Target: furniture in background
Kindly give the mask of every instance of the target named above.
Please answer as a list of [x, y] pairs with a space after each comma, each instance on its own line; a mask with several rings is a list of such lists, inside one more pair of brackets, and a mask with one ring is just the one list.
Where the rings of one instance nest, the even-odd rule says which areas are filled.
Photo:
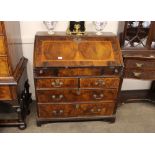
[[56, 33], [53, 35], [49, 35], [44, 32], [38, 32], [35, 37], [34, 56], [34, 75], [35, 87], [37, 103], [37, 112], [38, 116], [37, 121], [37, 125], [40, 126], [45, 123], [51, 122], [70, 121], [98, 120], [102, 120], [111, 122], [115, 122], [115, 116], [117, 104], [118, 97], [120, 90], [122, 82], [122, 74], [123, 64], [122, 55], [120, 48], [119, 42], [116, 36], [111, 33], [105, 33], [105, 35], [98, 36], [94, 33], [90, 33], [86, 35], [80, 36], [69, 36], [64, 33]]
[[[29, 108], [29, 104], [31, 101], [31, 95], [29, 92], [29, 87], [26, 68], [27, 63], [27, 59], [23, 57], [22, 51], [21, 40], [20, 31], [20, 27], [19, 22], [4, 22], [0, 21], [0, 126], [17, 126], [21, 129], [25, 129], [26, 127], [26, 115], [30, 112]], [[3, 114], [3, 113], [7, 113], [8, 119], [6, 119], [2, 118]], [[12, 112], [17, 114], [17, 117], [13, 119], [11, 114]]]
[[154, 102], [155, 98], [155, 47], [155, 22], [145, 21], [126, 21], [124, 26], [124, 30], [120, 35], [120, 42], [122, 50], [124, 61], [125, 68], [124, 71], [124, 78], [136, 79], [145, 80], [152, 80], [152, 84], [150, 90], [134, 90], [122, 91], [121, 94], [120, 98], [120, 102], [133, 102], [141, 100]]

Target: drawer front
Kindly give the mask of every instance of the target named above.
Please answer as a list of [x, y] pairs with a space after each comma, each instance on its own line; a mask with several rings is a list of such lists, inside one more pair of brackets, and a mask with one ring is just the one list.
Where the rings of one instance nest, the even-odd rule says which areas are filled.
[[52, 78], [48, 79], [37, 79], [36, 82], [36, 88], [77, 88], [78, 86], [78, 79], [74, 78]]
[[37, 94], [38, 102], [42, 103], [55, 102], [77, 102], [81, 101], [85, 102], [94, 101], [111, 100], [115, 100], [117, 96], [117, 90], [115, 89], [99, 90], [93, 89], [95, 90], [70, 90], [64, 89], [62, 90], [37, 90]]
[[4, 36], [0, 36], [0, 55], [6, 55], [6, 49], [5, 45]]
[[119, 80], [120, 82], [119, 78], [81, 78], [80, 81], [80, 87], [83, 88], [118, 88], [119, 86]]
[[0, 76], [4, 77], [5, 76], [9, 76], [9, 70], [8, 61], [6, 57], [0, 57]]
[[12, 99], [11, 95], [11, 91], [9, 86], [0, 86], [0, 101], [5, 100], [11, 100]]
[[125, 67], [128, 68], [132, 68], [143, 69], [147, 68], [145, 69], [155, 69], [155, 60], [133, 60], [127, 59], [125, 62]]
[[71, 104], [38, 104], [38, 116], [42, 118], [56, 118], [73, 117], [90, 116], [101, 116], [112, 115], [114, 110], [114, 105], [115, 105], [112, 101], [110, 104], [110, 102], [108, 103], [94, 103], [88, 104], [90, 103]]
[[36, 69], [34, 70], [35, 76], [36, 77], [52, 77], [50, 76], [58, 77], [62, 77], [79, 76], [97, 76], [112, 75], [112, 76], [121, 74], [121, 67], [117, 67], [113, 68], [107, 67], [103, 68], [105, 67], [93, 68], [93, 67], [91, 68], [59, 68], [43, 69]]
[[152, 70], [148, 71], [150, 70], [133, 70], [129, 69], [131, 70], [125, 70], [124, 73], [125, 78], [130, 78], [139, 79], [150, 80], [154, 80], [155, 78], [155, 71], [150, 71]]

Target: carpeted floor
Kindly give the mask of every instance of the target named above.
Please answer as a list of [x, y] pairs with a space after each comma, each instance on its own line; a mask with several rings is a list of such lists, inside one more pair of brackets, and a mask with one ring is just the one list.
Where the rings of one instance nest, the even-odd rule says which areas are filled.
[[82, 122], [75, 122], [55, 123], [42, 125], [41, 127], [37, 127], [36, 124], [36, 119], [35, 121], [36, 113], [35, 107], [33, 104], [31, 112], [27, 119], [27, 128], [24, 130], [20, 130], [16, 127], [2, 128], [0, 128], [0, 132], [3, 133], [9, 133], [7, 132], [16, 133], [22, 133], [26, 132], [37, 133], [53, 133], [57, 132], [66, 133], [92, 133], [102, 133], [104, 132], [109, 133], [126, 132], [124, 133], [130, 132], [134, 133], [145, 132], [155, 132], [155, 104], [147, 103], [131, 103], [121, 106], [117, 111], [117, 118], [115, 123], [114, 124], [110, 124], [105, 122], [100, 121]]

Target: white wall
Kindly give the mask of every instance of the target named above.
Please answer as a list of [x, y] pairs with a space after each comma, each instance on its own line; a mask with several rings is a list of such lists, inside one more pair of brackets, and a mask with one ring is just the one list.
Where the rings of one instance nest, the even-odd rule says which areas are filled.
[[[23, 53], [26, 58], [28, 58], [29, 62], [28, 63], [28, 77], [31, 85], [30, 90], [32, 93], [33, 99], [35, 99], [34, 87], [33, 78], [33, 57], [34, 39], [35, 33], [38, 31], [46, 31], [46, 29], [42, 21], [40, 22], [26, 22], [22, 21], [21, 23], [20, 21], [21, 32], [23, 47]], [[148, 89], [150, 86], [150, 81], [146, 81], [134, 80], [125, 79], [123, 82], [122, 90], [142, 89]], [[107, 26], [105, 27], [104, 31], [111, 32], [117, 34], [118, 28], [118, 23], [120, 22], [115, 21], [111, 22], [109, 21]], [[69, 22], [62, 21], [60, 22], [58, 22], [56, 27], [55, 31], [66, 31], [68, 23]], [[93, 24], [92, 26], [92, 22], [86, 22], [86, 25], [87, 31], [93, 31], [95, 30]]]

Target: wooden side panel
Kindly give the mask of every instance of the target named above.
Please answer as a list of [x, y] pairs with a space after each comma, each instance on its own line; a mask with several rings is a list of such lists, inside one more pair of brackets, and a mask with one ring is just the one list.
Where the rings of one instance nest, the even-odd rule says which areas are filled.
[[4, 32], [3, 27], [2, 23], [3, 24], [1, 20], [0, 22], [0, 34], [1, 36]]
[[0, 86], [0, 100], [11, 100], [12, 99], [11, 90], [10, 92], [10, 87], [8, 86]]
[[18, 71], [18, 75], [19, 73], [20, 75], [18, 82], [17, 89], [17, 94], [19, 97], [19, 99], [22, 92], [25, 88], [24, 89], [24, 85], [26, 81], [27, 79], [28, 81], [27, 74], [26, 66], [24, 66], [24, 70], [20, 71], [22, 72]]
[[4, 36], [0, 36], [0, 55], [6, 55], [6, 51], [5, 42], [4, 38], [5, 40]]
[[0, 57], [0, 76], [3, 77], [11, 75], [9, 73], [9, 69], [7, 57]]

